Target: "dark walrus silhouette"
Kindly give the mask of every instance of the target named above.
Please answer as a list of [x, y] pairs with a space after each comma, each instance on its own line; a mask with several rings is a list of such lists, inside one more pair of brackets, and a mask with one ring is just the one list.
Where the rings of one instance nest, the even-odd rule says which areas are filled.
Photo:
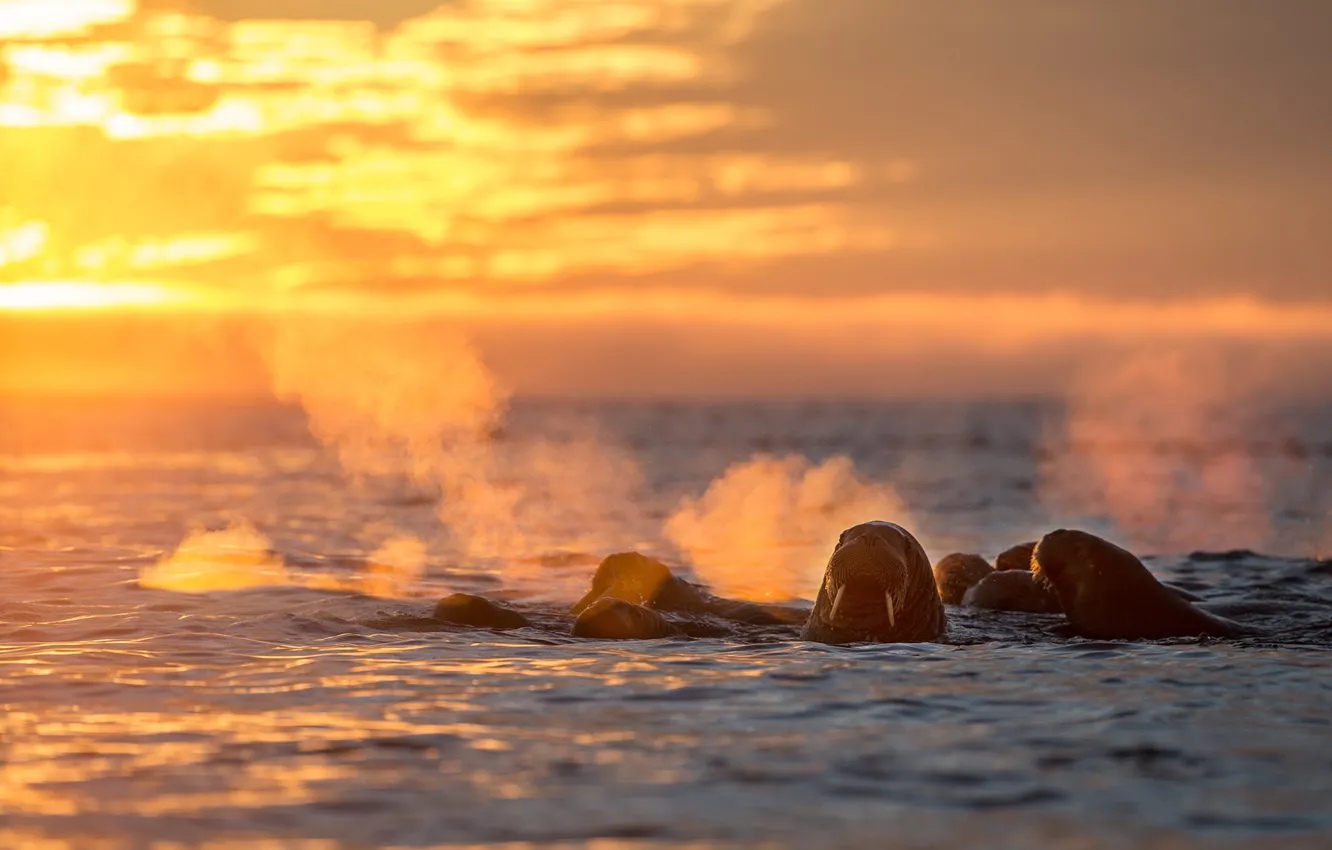
[[1038, 581], [1031, 571], [1012, 569], [996, 569], [962, 594], [961, 603], [974, 608], [1032, 613], [1057, 614], [1063, 612], [1063, 608], [1058, 596], [1051, 587]]
[[[1043, 614], [1064, 614], [1064, 605], [1053, 583], [1039, 577], [1033, 555], [1038, 543], [1034, 541], [1011, 547], [998, 555], [992, 568], [979, 555], [955, 553], [945, 557], [934, 567], [936, 582], [944, 602], [978, 609]], [[1199, 597], [1179, 587], [1157, 582], [1165, 590], [1187, 603], [1201, 601]], [[1113, 545], [1083, 532], [1077, 533], [1108, 546]], [[1103, 587], [1099, 595], [1109, 600]]]
[[801, 639], [834, 644], [858, 642], [924, 642], [937, 640], [946, 632], [946, 617], [927, 555], [919, 542], [904, 528], [889, 522], [875, 521], [853, 526], [842, 533], [826, 567], [825, 576], [813, 608], [801, 634]]
[[1059, 529], [1045, 535], [1038, 543], [1032, 556], [1033, 574], [1038, 582], [1050, 586], [1056, 592], [1073, 631], [1083, 636], [1101, 639], [1146, 639], [1206, 635], [1237, 638], [1243, 631], [1240, 625], [1197, 608], [1177, 592], [1159, 582], [1133, 554], [1098, 537], [1082, 531]]
[[946, 556], [933, 566], [934, 579], [940, 596], [944, 603], [954, 605], [961, 604], [965, 593], [972, 587], [995, 571], [981, 556], [975, 554], [953, 553]]

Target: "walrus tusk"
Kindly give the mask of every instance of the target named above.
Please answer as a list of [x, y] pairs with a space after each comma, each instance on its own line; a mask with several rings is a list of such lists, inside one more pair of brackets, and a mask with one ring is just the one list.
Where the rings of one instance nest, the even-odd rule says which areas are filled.
[[830, 621], [835, 621], [846, 589], [845, 584], [837, 589], [834, 599], [833, 605], [829, 617]]
[[887, 615], [890, 624], [890, 628], [895, 628], [895, 602], [890, 592], [885, 590], [884, 594], [885, 598]]

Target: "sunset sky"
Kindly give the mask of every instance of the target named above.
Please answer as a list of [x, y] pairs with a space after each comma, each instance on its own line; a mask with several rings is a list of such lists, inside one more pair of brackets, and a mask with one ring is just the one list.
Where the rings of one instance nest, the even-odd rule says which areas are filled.
[[502, 379], [520, 392], [658, 395], [687, 394], [1037, 392], [1057, 387], [1078, 357], [1146, 346], [1215, 345], [1272, 352], [1315, 373], [1332, 360], [1332, 111], [1332, 6], [1319, 0], [1120, 2], [782, 0], [0, 0], [0, 391], [122, 392], [249, 391], [262, 388], [265, 329], [328, 315], [425, 318], [465, 328]]

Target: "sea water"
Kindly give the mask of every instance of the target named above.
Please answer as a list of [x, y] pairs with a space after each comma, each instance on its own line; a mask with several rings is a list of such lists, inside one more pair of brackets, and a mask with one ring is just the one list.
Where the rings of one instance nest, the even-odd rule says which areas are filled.
[[[353, 476], [309, 434], [301, 410], [265, 402], [6, 401], [0, 432], [0, 845], [7, 847], [339, 847], [527, 844], [612, 847], [1110, 847], [1325, 846], [1332, 840], [1332, 565], [1327, 562], [1332, 494], [1332, 411], [1313, 404], [1220, 412], [1182, 433], [1077, 428], [1067, 407], [1052, 401], [677, 403], [520, 400], [489, 441], [496, 456], [520, 458], [492, 475], [541, 510], [509, 550], [464, 545], [430, 480], [399, 474]], [[1057, 526], [1085, 527], [1141, 552], [1150, 568], [1272, 635], [1236, 641], [1089, 642], [1061, 636], [1058, 618], [950, 610], [950, 638], [941, 644], [832, 647], [782, 640], [581, 641], [553, 631], [385, 631], [369, 625], [387, 614], [426, 614], [439, 594], [462, 590], [556, 607], [579, 589], [601, 555], [640, 547], [691, 573], [697, 553], [664, 531], [685, 502], [756, 459], [800, 458], [806, 472], [841, 457], [852, 481], [892, 489], [901, 517], [920, 537], [935, 560], [953, 550], [991, 555]], [[791, 509], [781, 480], [753, 511], [704, 529], [755, 548], [763, 510]]]

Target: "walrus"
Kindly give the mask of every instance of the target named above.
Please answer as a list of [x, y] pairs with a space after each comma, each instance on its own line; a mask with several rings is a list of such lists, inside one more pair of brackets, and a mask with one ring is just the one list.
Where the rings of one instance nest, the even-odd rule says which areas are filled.
[[581, 610], [572, 626], [572, 634], [577, 637], [608, 639], [651, 639], [678, 636], [686, 634], [661, 614], [644, 606], [620, 599], [608, 596], [599, 598]]
[[993, 568], [981, 556], [973, 554], [953, 553], [946, 556], [933, 566], [933, 575], [939, 595], [945, 604], [957, 605], [962, 603], [963, 598], [967, 591], [993, 572]]
[[1157, 580], [1135, 555], [1087, 532], [1059, 529], [1042, 536], [1032, 555], [1033, 573], [1037, 581], [1053, 589], [1074, 632], [1086, 637], [1110, 640], [1130, 640], [1207, 635], [1232, 638], [1244, 633], [1239, 624], [1203, 611]]
[[589, 590], [569, 611], [577, 617], [601, 598], [615, 598], [654, 610], [714, 616], [726, 620], [754, 625], [798, 625], [803, 622], [803, 615], [781, 606], [763, 605], [713, 596], [702, 587], [675, 576], [666, 564], [636, 552], [623, 552], [610, 555], [603, 559], [594, 573]]
[[675, 576], [667, 565], [636, 552], [616, 553], [604, 559], [594, 574], [589, 591], [569, 610], [576, 618], [572, 631], [575, 636], [608, 639], [648, 639], [680, 636], [722, 636], [728, 621], [739, 627], [751, 626], [773, 632], [802, 623], [801, 639], [824, 643], [929, 641], [939, 638], [946, 629], [946, 620], [927, 556], [917, 540], [898, 525], [875, 521], [844, 530], [829, 561], [813, 612], [794, 606], [760, 605], [712, 596], [705, 589]]
[[[525, 614], [481, 597], [458, 593], [440, 600], [433, 617], [397, 616], [371, 622], [369, 626], [433, 631], [464, 625], [503, 629], [534, 627], [563, 629], [577, 637], [620, 639], [707, 637], [795, 638], [824, 643], [935, 641], [946, 635], [947, 621], [940, 589], [923, 547], [908, 531], [890, 522], [874, 521], [854, 526], [841, 533], [830, 557], [812, 611], [799, 606], [760, 605], [712, 596], [706, 589], [676, 576], [666, 564], [635, 552], [616, 553], [604, 559], [593, 576], [590, 591], [566, 613], [528, 605]], [[988, 571], [964, 596], [964, 603], [982, 608], [1050, 613], [1065, 612], [1072, 633], [1098, 639], [1128, 640], [1205, 635], [1232, 637], [1250, 633], [1238, 624], [1194, 607], [1182, 591], [1159, 582], [1134, 555], [1090, 533], [1060, 529], [1047, 534], [1034, 546], [1031, 571], [1012, 569]], [[982, 574], [979, 556], [956, 555], [940, 561], [956, 563], [958, 573]]]
[[937, 640], [946, 632], [947, 620], [928, 557], [920, 543], [906, 530], [891, 522], [871, 521], [844, 530], [828, 562], [815, 604], [801, 633], [801, 639], [832, 644], [859, 642], [923, 642]]
[[[964, 590], [960, 604], [969, 607], [990, 610], [1056, 614], [1063, 611], [1062, 604], [1053, 587], [1047, 583], [1038, 581], [1032, 571], [1032, 554], [1037, 544], [1033, 541], [1009, 547], [996, 557], [993, 571], [980, 576]], [[1163, 583], [1166, 589], [1188, 601], [1200, 601], [1200, 597], [1178, 587]], [[940, 593], [944, 596], [944, 587], [940, 583]], [[940, 563], [936, 568], [936, 578], [939, 574]]]
[[594, 572], [589, 591], [566, 612], [518, 603], [528, 614], [481, 596], [457, 592], [439, 600], [429, 618], [402, 614], [370, 619], [365, 625], [392, 630], [437, 631], [460, 625], [499, 630], [528, 628], [563, 629], [576, 637], [623, 640], [677, 637], [722, 637], [769, 632], [793, 638], [806, 618], [807, 610], [796, 606], [765, 605], [715, 597], [702, 587], [677, 577], [666, 564], [636, 552], [621, 552], [605, 557]]
[[1056, 593], [1048, 585], [1037, 581], [1031, 571], [1012, 569], [1000, 570], [995, 569], [966, 591], [962, 600], [962, 604], [973, 608], [1031, 613], [1059, 614], [1064, 611]]
[[1030, 571], [1032, 554], [1036, 546], [1036, 540], [1012, 546], [995, 557], [994, 569], [1000, 571], [1016, 570], [1025, 571]]
[[703, 595], [700, 589], [676, 577], [665, 564], [637, 552], [622, 552], [609, 555], [600, 562], [592, 577], [589, 591], [569, 609], [576, 617], [600, 598], [606, 597], [619, 599], [641, 606], [654, 606], [659, 604], [688, 609], [704, 607]]
[[465, 625], [503, 630], [523, 628], [531, 626], [531, 621], [519, 612], [501, 606], [484, 597], [462, 593], [455, 593], [441, 599], [437, 604], [433, 612], [433, 617], [442, 621]]

